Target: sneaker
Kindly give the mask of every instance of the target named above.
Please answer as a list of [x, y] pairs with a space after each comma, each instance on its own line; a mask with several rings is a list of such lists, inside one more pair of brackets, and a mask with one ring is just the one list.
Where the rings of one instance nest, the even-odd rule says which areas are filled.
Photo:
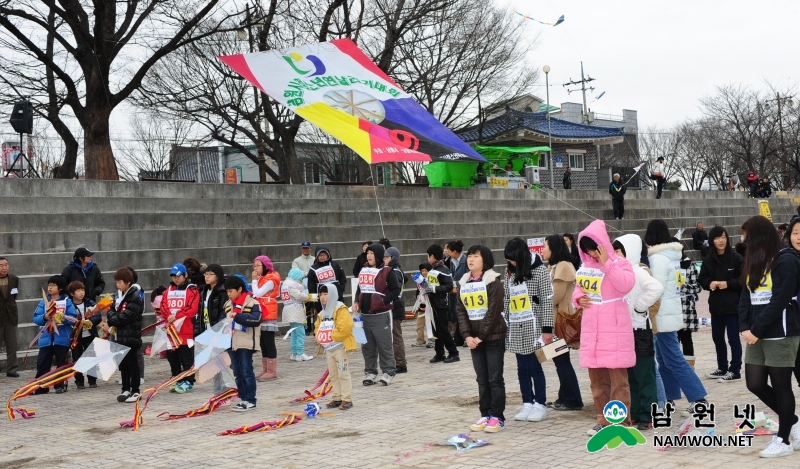
[[558, 403], [554, 403], [552, 406], [553, 409], [557, 411], [581, 411], [583, 407], [582, 406], [578, 407], [574, 407], [568, 406]]
[[718, 378], [718, 382], [724, 383], [725, 382], [729, 382], [740, 381], [741, 379], [741, 375], [739, 374], [735, 374], [731, 372], [727, 372], [724, 376], [719, 379]]
[[296, 361], [300, 362], [313, 360], [313, 358], [315, 357], [304, 354], [300, 354], [302, 355], [296, 355]]
[[489, 420], [489, 418], [487, 417], [481, 417], [481, 418], [471, 425], [469, 426], [470, 430], [475, 431], [483, 431], [486, 427]]
[[800, 449], [800, 414], [797, 414], [798, 422], [791, 427], [790, 434], [790, 440], [792, 443], [793, 449], [798, 450]]
[[56, 387], [55, 389], [55, 393], [57, 394], [61, 394], [65, 392], [66, 392], [65, 388], [61, 387]]
[[485, 432], [493, 433], [498, 432], [504, 427], [504, 422], [499, 419], [494, 417], [490, 417], [485, 426], [484, 431]]
[[297, 356], [296, 354], [291, 354], [290, 359], [290, 361], [295, 361], [295, 360]]
[[759, 456], [763, 458], [771, 458], [787, 456], [794, 453], [793, 445], [785, 444], [782, 439], [775, 435], [772, 440], [765, 449], [759, 452]]
[[538, 403], [534, 403], [531, 411], [527, 419], [528, 421], [537, 422], [546, 419], [546, 407], [543, 405]]
[[652, 428], [652, 426], [651, 422], [639, 422], [636, 427], [639, 431], [643, 431], [648, 430]]
[[245, 412], [255, 408], [256, 404], [248, 402], [249, 401], [241, 401], [235, 405], [232, 409], [232, 411], [241, 412]]
[[428, 344], [427, 342], [426, 348], [434, 348], [435, 346], [435, 344], [431, 342], [429, 342]]
[[183, 394], [183, 393], [187, 393], [191, 391], [193, 389], [193, 385], [187, 381], [183, 381], [179, 383], [178, 382], [175, 392]]
[[97, 388], [97, 384], [95, 383], [91, 383], [87, 386], [90, 388]]
[[388, 386], [391, 382], [393, 378], [393, 376], [392, 375], [388, 375], [388, 373], [383, 373], [381, 380], [380, 378], [380, 383], [385, 386]]
[[169, 387], [169, 392], [176, 392], [177, 388], [179, 383], [176, 383]]
[[396, 373], [407, 373], [408, 371], [407, 366], [397, 366], [396, 369]]
[[76, 388], [79, 390], [81, 390], [85, 389], [85, 387], [83, 383], [79, 384], [76, 384]]
[[689, 408], [681, 412], [681, 416], [684, 418], [688, 418], [693, 416], [695, 412], [694, 407], [696, 403], [702, 403], [708, 405], [708, 403], [705, 398], [699, 400], [694, 402], [690, 402], [690, 404]]
[[519, 413], [514, 416], [514, 420], [521, 421], [526, 421], [531, 413], [533, 409], [533, 404], [529, 403], [524, 403]]
[[368, 386], [373, 385], [377, 383], [377, 375], [373, 374], [365, 374], [365, 378], [362, 382], [363, 386]]
[[328, 408], [338, 408], [340, 405], [341, 407], [342, 402], [341, 400], [335, 400], [330, 402], [325, 406]]
[[117, 401], [121, 403], [125, 402], [128, 398], [130, 396], [130, 392], [128, 391], [124, 391], [119, 395], [117, 397]]
[[139, 397], [141, 395], [138, 393], [134, 393], [130, 395], [124, 402], [129, 403], [135, 403]]
[[716, 370], [712, 372], [707, 374], [706, 377], [716, 379], [723, 378], [726, 374], [726, 372], [719, 369], [716, 369]]
[[430, 360], [430, 363], [435, 363], [442, 362], [446, 360], [446, 356], [436, 355]]
[[603, 429], [605, 427], [601, 426], [603, 425], [597, 424], [587, 431], [587, 433], [589, 436], [593, 436]]
[[442, 361], [445, 363], [451, 363], [460, 361], [460, 359], [459, 355], [451, 355], [449, 356]]
[[426, 347], [426, 344], [424, 343], [414, 343], [410, 346], [417, 348], [418, 347]]

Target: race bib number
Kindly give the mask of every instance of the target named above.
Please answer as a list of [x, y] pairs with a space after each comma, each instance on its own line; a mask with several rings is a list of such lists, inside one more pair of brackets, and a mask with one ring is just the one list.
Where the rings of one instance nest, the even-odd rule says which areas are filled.
[[334, 322], [332, 318], [327, 320], [322, 320], [319, 328], [317, 334], [317, 340], [319, 344], [326, 348], [330, 346], [334, 343], [332, 337], [332, 332], [334, 328]]
[[281, 299], [285, 307], [286, 306], [297, 304], [291, 297], [287, 287], [284, 283], [281, 287]]
[[577, 283], [585, 294], [590, 298], [593, 304], [602, 304], [601, 288], [603, 279], [605, 274], [601, 270], [597, 269], [581, 267], [576, 274]]
[[370, 294], [376, 292], [374, 283], [375, 279], [379, 272], [379, 269], [375, 268], [369, 268], [365, 267], [360, 271], [358, 280], [359, 286], [361, 293], [366, 293]]
[[438, 276], [441, 273], [435, 270], [431, 270], [428, 274], [427, 279], [428, 285], [433, 287], [438, 286], [440, 285], [439, 281]]
[[516, 323], [535, 320], [532, 309], [526, 283], [522, 283], [518, 285], [509, 285], [509, 322]]
[[679, 262], [674, 263], [676, 283], [676, 293], [680, 295], [682, 286], [685, 284], [686, 278], [686, 270], [681, 268]]
[[186, 300], [186, 290], [173, 290], [168, 292], [167, 299], [167, 305], [171, 315], [175, 315], [184, 307]]
[[488, 311], [488, 297], [486, 285], [483, 281], [478, 282], [470, 282], [461, 286], [460, 293], [461, 299], [468, 313], [469, 320], [473, 321], [482, 320]]
[[319, 283], [325, 284], [330, 283], [336, 281], [336, 274], [331, 266], [325, 266], [315, 271]]
[[66, 308], [66, 300], [55, 301], [55, 308], [54, 319], [57, 324], [63, 324]]
[[767, 273], [760, 284], [755, 291], [750, 292], [751, 304], [754, 305], [765, 305], [769, 303], [771, 299], [772, 295], [772, 284], [771, 273]]

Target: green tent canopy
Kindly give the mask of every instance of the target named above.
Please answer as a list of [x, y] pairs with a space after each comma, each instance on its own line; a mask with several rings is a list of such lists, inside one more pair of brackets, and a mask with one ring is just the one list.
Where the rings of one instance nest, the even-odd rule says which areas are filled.
[[[466, 162], [434, 162], [422, 166], [431, 187], [442, 187], [467, 188], [472, 187], [472, 180], [480, 163]], [[477, 145], [473, 148], [488, 160], [490, 165], [495, 165], [500, 168], [504, 168], [510, 162], [512, 166], [512, 171], [518, 173], [527, 159], [531, 164], [538, 165], [538, 152], [549, 152], [550, 148], [546, 146], [532, 147], [514, 147]], [[488, 170], [488, 165], [484, 165]]]

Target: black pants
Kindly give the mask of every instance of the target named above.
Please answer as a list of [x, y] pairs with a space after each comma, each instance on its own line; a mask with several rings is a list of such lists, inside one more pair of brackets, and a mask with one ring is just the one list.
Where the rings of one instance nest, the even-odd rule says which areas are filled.
[[620, 198], [612, 198], [612, 206], [614, 218], [617, 219], [617, 218], [622, 219], [624, 215], [624, 199]]
[[660, 177], [656, 179], [657, 193], [656, 199], [660, 199], [662, 197], [662, 193], [665, 182], [665, 178], [664, 177]]
[[262, 329], [260, 337], [260, 345], [263, 358], [268, 358], [273, 359], [277, 358], [277, 352], [275, 340], [275, 331], [263, 331]]
[[434, 333], [436, 338], [435, 343], [435, 351], [437, 356], [444, 356], [445, 349], [447, 350], [450, 356], [458, 356], [459, 352], [449, 331], [449, 309], [441, 309], [433, 308], [434, 325], [435, 329]]
[[785, 441], [788, 445], [791, 428], [797, 421], [795, 415], [795, 398], [791, 386], [791, 379], [793, 368], [773, 367], [745, 364], [745, 377], [747, 388], [778, 416], [779, 428], [777, 436]]
[[[175, 350], [167, 351], [167, 358], [170, 365], [171, 373], [173, 377], [178, 375], [185, 371], [189, 370], [194, 365], [194, 360], [193, 349], [184, 344], [180, 346]], [[192, 384], [195, 382], [194, 376], [188, 376], [185, 380]], [[131, 350], [126, 357], [132, 355]], [[138, 372], [138, 362], [137, 364], [137, 374]]]
[[450, 313], [449, 317], [450, 329], [452, 329], [452, 334], [454, 342], [457, 347], [461, 347], [464, 343], [464, 339], [460, 332], [459, 327], [455, 305], [455, 301], [457, 301], [457, 295], [451, 295], [451, 302]]
[[472, 360], [479, 387], [479, 409], [482, 417], [494, 417], [505, 421], [504, 412], [506, 401], [503, 373], [505, 346], [505, 339], [481, 342], [475, 349], [471, 349]]
[[[58, 345], [52, 345], [46, 347], [40, 348], [37, 357], [37, 371], [36, 378], [37, 378], [45, 374], [51, 370], [53, 359], [55, 356], [56, 367], [60, 367], [66, 363], [66, 357], [70, 347]], [[66, 386], [66, 381], [55, 386], [56, 389], [63, 388]]]
[[[138, 352], [141, 347], [131, 347], [131, 349], [125, 356], [120, 364], [119, 368], [121, 373], [122, 385], [122, 391], [128, 391], [132, 394], [140, 392], [140, 376], [138, 356]], [[192, 350], [187, 347], [188, 350]]]
[[677, 336], [680, 343], [682, 347], [682, 351], [684, 356], [694, 356], [694, 352], [692, 334], [691, 330], [682, 329], [682, 330], [677, 331]]
[[[94, 339], [91, 335], [87, 337], [81, 337], [76, 345], [72, 351], [72, 357], [73, 361], [77, 361], [91, 344]], [[84, 375], [81, 373], [76, 373], [75, 377], [75, 381], [76, 385], [80, 386], [84, 386]], [[96, 384], [97, 378], [87, 374], [89, 385]]]

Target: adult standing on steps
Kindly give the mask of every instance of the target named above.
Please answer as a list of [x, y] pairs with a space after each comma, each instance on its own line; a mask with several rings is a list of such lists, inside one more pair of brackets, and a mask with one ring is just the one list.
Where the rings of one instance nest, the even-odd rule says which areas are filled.
[[656, 186], [657, 192], [656, 199], [661, 199], [662, 195], [663, 188], [666, 181], [665, 174], [664, 161], [664, 157], [658, 157], [656, 162], [653, 166], [652, 170], [653, 178], [656, 182]]
[[93, 261], [93, 257], [95, 253], [82, 246], [75, 251], [72, 262], [67, 265], [63, 270], [61, 276], [64, 278], [67, 285], [75, 280], [80, 281], [84, 284], [86, 293], [85, 298], [96, 302], [97, 297], [102, 293], [105, 287], [105, 283], [100, 269]]
[[384, 263], [384, 249], [382, 245], [377, 243], [370, 246], [366, 251], [367, 261], [359, 274], [359, 284], [352, 307], [354, 312], [361, 312], [364, 330], [367, 338], [367, 343], [362, 346], [362, 352], [365, 364], [365, 378], [362, 384], [366, 386], [378, 383], [377, 372], [378, 358], [383, 374], [379, 382], [385, 386], [389, 385], [396, 373], [396, 365], [392, 341], [392, 313], [393, 303], [400, 295], [401, 287], [391, 267]]
[[571, 178], [571, 169], [572, 168], [568, 167], [565, 172], [563, 176], [562, 184], [564, 189], [571, 189], [572, 185]]
[[8, 260], [4, 257], [0, 257], [0, 339], [4, 343], [6, 351], [6, 376], [14, 378], [20, 377], [17, 371], [17, 341], [18, 311], [16, 301], [19, 291], [19, 281], [18, 277], [10, 273], [10, 268]]
[[453, 277], [454, 285], [449, 298], [450, 304], [449, 331], [453, 338], [456, 346], [466, 346], [459, 330], [456, 308], [459, 283], [459, 279], [468, 271], [466, 263], [466, 256], [463, 252], [463, 242], [459, 240], [447, 242], [444, 248], [445, 259], [445, 263], [452, 273]]
[[616, 172], [613, 176], [613, 180], [610, 184], [609, 188], [609, 192], [612, 198], [612, 207], [614, 219], [623, 219], [624, 213], [624, 197], [627, 190], [626, 185], [621, 182], [621, 176]]
[[311, 254], [311, 243], [308, 241], [303, 241], [301, 244], [301, 255], [294, 259], [292, 263], [292, 268], [297, 268], [302, 271], [304, 276], [306, 276], [314, 262], [314, 258]]
[[[437, 244], [433, 244], [427, 250], [428, 261], [432, 268], [428, 273], [426, 291], [430, 305], [426, 306], [432, 309], [435, 332], [435, 355], [429, 362], [434, 363], [441, 362], [448, 363], [459, 361], [459, 352], [449, 331], [450, 294], [454, 286], [454, 280], [451, 272], [443, 262], [444, 254], [443, 248]], [[447, 349], [449, 356], [444, 356], [445, 349]]]

